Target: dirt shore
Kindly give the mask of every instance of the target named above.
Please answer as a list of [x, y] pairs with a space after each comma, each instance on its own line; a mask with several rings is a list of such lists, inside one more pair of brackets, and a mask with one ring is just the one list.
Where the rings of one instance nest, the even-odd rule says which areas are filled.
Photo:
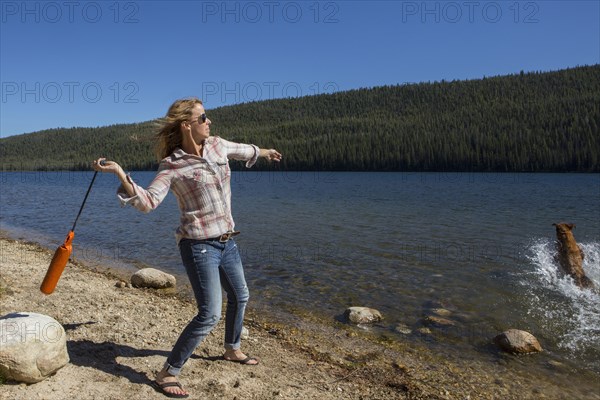
[[[251, 335], [241, 343], [244, 351], [261, 359], [259, 366], [244, 366], [222, 360], [223, 322], [211, 333], [185, 367], [180, 378], [193, 399], [493, 399], [600, 399], [598, 392], [579, 388], [574, 384], [565, 386], [560, 370], [554, 373], [550, 369], [546, 380], [523, 375], [524, 368], [514, 368], [515, 363], [489, 363], [448, 358], [409, 343], [381, 343], [365, 337], [350, 327], [320, 325], [308, 318], [285, 324], [250, 309], [245, 322]], [[47, 297], [38, 289], [53, 253], [37, 245], [2, 237], [0, 241], [0, 315], [16, 312], [35, 312], [52, 316], [64, 326], [68, 336], [68, 349], [71, 362], [44, 381], [29, 385], [4, 381], [0, 390], [0, 399], [166, 399], [148, 384], [163, 363], [179, 333], [196, 312], [195, 305], [179, 294], [115, 286], [116, 281], [127, 277], [93, 269], [79, 263], [69, 263], [55, 292]]]

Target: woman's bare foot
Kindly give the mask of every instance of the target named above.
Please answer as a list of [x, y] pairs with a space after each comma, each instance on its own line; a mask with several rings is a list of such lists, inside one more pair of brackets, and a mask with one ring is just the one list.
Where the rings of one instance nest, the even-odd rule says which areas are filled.
[[[169, 394], [174, 395], [181, 398], [189, 396], [189, 393], [182, 388], [178, 381], [177, 377], [169, 374], [164, 367], [156, 376], [155, 381], [159, 388], [159, 390], [169, 397]], [[169, 386], [164, 384], [168, 384], [170, 383], [177, 383], [177, 385]]]
[[226, 360], [236, 362], [246, 365], [255, 365], [259, 364], [259, 359], [245, 355], [240, 349], [232, 350], [234, 349], [227, 349], [222, 357]]

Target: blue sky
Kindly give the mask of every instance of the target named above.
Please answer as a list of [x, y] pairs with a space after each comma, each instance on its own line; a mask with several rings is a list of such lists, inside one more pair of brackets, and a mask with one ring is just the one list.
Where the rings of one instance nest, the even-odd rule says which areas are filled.
[[182, 1], [2, 1], [0, 11], [0, 66], [1, 96], [0, 137], [57, 127], [96, 126], [145, 121], [162, 116], [174, 99], [190, 96], [202, 97], [207, 110], [236, 103], [402, 83], [470, 79], [529, 71], [546, 71], [600, 63], [600, 1], [592, 1]]

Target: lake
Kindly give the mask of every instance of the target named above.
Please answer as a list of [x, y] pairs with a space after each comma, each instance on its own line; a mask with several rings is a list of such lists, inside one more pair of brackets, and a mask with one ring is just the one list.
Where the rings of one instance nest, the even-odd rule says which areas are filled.
[[[251, 306], [272, 308], [286, 312], [306, 311], [335, 320], [349, 306], [367, 306], [380, 310], [386, 319], [373, 329], [437, 346], [450, 344], [461, 351], [484, 355], [491, 337], [510, 327], [533, 332], [546, 350], [543, 357], [560, 361], [577, 370], [600, 374], [600, 291], [580, 291], [570, 280], [560, 276], [553, 260], [555, 232], [552, 223], [566, 221], [577, 224], [573, 234], [585, 251], [584, 270], [600, 288], [600, 174], [375, 173], [246, 171], [232, 173], [232, 205], [236, 228], [243, 233], [235, 239], [240, 248], [251, 293]], [[173, 236], [179, 220], [176, 200], [171, 193], [154, 213], [144, 214], [130, 207], [120, 208], [115, 194], [118, 183], [113, 175], [99, 175], [76, 228], [74, 257], [89, 264], [131, 269], [145, 264], [177, 275], [182, 288], [187, 283]], [[61, 243], [72, 225], [93, 174], [89, 172], [1, 172], [1, 227], [12, 236], [37, 242], [53, 249]], [[457, 323], [432, 340], [416, 331], [423, 326], [422, 317], [439, 306], [452, 312], [448, 318]], [[132, 172], [133, 180], [146, 186], [154, 176], [154, 172]]]

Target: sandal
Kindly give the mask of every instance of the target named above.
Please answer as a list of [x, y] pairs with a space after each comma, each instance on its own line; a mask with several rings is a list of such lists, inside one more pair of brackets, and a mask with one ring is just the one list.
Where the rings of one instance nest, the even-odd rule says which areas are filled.
[[[248, 365], [252, 366], [257, 365], [261, 362], [260, 361], [258, 358], [254, 357], [247, 356], [245, 359], [240, 360], [232, 359], [228, 359], [223, 356], [223, 359], [227, 361], [243, 364], [241, 365]], [[256, 363], [249, 363], [252, 361], [256, 361]]]
[[177, 387], [181, 389], [182, 390], [184, 390], [182, 386], [179, 382], [165, 382], [161, 384], [160, 384], [155, 380], [151, 382], [151, 386], [157, 391], [170, 398], [185, 398], [189, 397], [189, 394], [178, 394], [165, 391], [164, 389], [168, 387]]

